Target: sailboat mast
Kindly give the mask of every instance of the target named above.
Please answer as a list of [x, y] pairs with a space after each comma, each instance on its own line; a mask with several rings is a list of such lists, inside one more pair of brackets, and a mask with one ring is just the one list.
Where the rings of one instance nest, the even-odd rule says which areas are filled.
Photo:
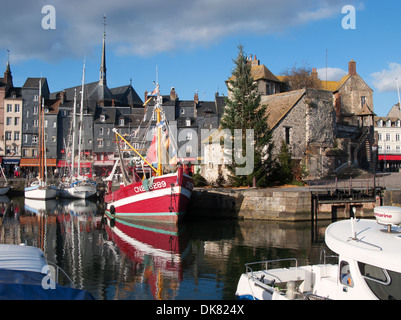
[[80, 177], [81, 173], [81, 165], [80, 167], [81, 161], [81, 143], [82, 135], [83, 117], [83, 113], [84, 95], [84, 91], [85, 71], [85, 62], [84, 60], [83, 71], [82, 83], [81, 100], [80, 111], [79, 130], [78, 150], [78, 174]]
[[74, 173], [75, 152], [75, 137], [76, 119], [76, 90], [75, 88], [74, 97], [73, 113], [72, 124], [72, 141], [71, 160], [71, 171], [70, 176], [73, 177]]
[[39, 88], [38, 109], [38, 148], [39, 168], [39, 180], [41, 181], [43, 178], [43, 152], [42, 147], [43, 145], [42, 140], [43, 142], [42, 131], [42, 107], [41, 86], [41, 78], [39, 81]]

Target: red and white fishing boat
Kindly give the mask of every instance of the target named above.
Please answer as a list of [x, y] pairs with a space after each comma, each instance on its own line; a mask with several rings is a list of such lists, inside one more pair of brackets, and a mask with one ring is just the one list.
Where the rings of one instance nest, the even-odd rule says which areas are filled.
[[[105, 198], [106, 213], [117, 216], [134, 218], [142, 220], [159, 221], [177, 223], [182, 219], [186, 211], [191, 195], [194, 186], [192, 177], [184, 172], [182, 165], [178, 165], [176, 171], [172, 173], [163, 173], [162, 156], [164, 141], [166, 137], [166, 133], [162, 131], [162, 127], [166, 120], [162, 118], [161, 101], [162, 101], [157, 85], [157, 102], [155, 108], [157, 115], [157, 120], [155, 136], [150, 147], [146, 158], [141, 155], [127, 140], [114, 129], [116, 136], [117, 144], [118, 148], [122, 142], [138, 155], [143, 161], [143, 165], [149, 166], [152, 170], [152, 176], [147, 178], [141, 179], [135, 177], [130, 178], [125, 168], [122, 154], [119, 149], [121, 169], [124, 183], [118, 190], [112, 191], [110, 182]], [[152, 155], [156, 156], [157, 165], [154, 164]]]

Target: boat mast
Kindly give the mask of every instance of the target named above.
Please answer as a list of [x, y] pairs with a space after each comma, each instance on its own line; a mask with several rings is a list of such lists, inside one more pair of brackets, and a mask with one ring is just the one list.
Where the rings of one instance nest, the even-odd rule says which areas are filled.
[[71, 160], [71, 168], [70, 177], [72, 178], [74, 175], [74, 171], [75, 153], [75, 137], [76, 119], [76, 90], [75, 88], [74, 97], [73, 115], [72, 124], [72, 141]]
[[38, 139], [39, 137], [38, 146], [39, 166], [39, 180], [42, 181], [43, 179], [43, 151], [42, 147], [43, 147], [42, 126], [42, 107], [41, 86], [41, 78], [39, 81], [39, 88], [38, 109], [38, 120], [39, 124], [38, 129]]
[[162, 131], [161, 124], [161, 110], [160, 110], [162, 102], [162, 98], [160, 94], [159, 87], [158, 83], [157, 86], [157, 102], [156, 106], [157, 118], [157, 122], [156, 126], [157, 130], [157, 154], [158, 164], [156, 174], [157, 176], [161, 176], [163, 171], [161, 160], [162, 160], [161, 154], [162, 156], [161, 147], [161, 129]]
[[81, 159], [81, 140], [82, 136], [83, 116], [83, 111], [84, 95], [84, 91], [85, 71], [85, 61], [84, 59], [83, 72], [82, 82], [81, 101], [80, 111], [79, 130], [78, 150], [78, 176], [82, 175], [81, 174], [81, 169], [80, 165]]

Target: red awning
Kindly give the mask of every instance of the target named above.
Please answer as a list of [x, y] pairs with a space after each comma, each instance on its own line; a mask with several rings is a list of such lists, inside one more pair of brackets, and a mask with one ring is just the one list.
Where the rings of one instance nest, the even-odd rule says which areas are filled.
[[379, 155], [378, 158], [379, 160], [394, 161], [401, 161], [401, 155]]

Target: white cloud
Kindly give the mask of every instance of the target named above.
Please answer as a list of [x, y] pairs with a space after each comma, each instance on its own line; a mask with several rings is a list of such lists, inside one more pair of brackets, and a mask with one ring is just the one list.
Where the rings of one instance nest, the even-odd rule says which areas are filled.
[[[7, 48], [11, 50], [13, 59], [24, 59], [33, 58], [55, 60], [74, 55], [81, 57], [85, 54], [90, 54], [94, 46], [101, 44], [103, 28], [102, 24], [103, 14], [107, 12], [107, 42], [120, 54], [149, 55], [169, 51], [208, 45], [225, 37], [240, 34], [273, 34], [299, 25], [332, 17], [341, 14], [341, 8], [344, 3], [348, 4], [354, 0], [248, 0], [193, 0], [189, 1], [175, 0], [154, 0], [150, 1], [140, 0], [118, 0], [114, 1], [102, 0], [71, 1], [51, 0], [42, 1], [16, 0], [16, 2], [5, 1], [0, 12], [0, 50]], [[43, 5], [53, 5], [56, 10], [56, 30], [43, 30], [40, 24], [44, 16], [41, 12]]]
[[374, 87], [380, 92], [388, 92], [397, 90], [397, 77], [399, 80], [399, 84], [401, 87], [401, 64], [393, 62], [388, 63], [388, 68], [371, 74], [370, 76], [374, 79], [372, 82]]
[[[342, 79], [348, 72], [342, 69], [338, 68], [334, 68], [328, 67], [327, 70], [327, 80], [330, 81], [338, 81]], [[326, 68], [319, 68], [318, 70], [317, 68], [318, 75], [320, 80], [326, 80]]]

